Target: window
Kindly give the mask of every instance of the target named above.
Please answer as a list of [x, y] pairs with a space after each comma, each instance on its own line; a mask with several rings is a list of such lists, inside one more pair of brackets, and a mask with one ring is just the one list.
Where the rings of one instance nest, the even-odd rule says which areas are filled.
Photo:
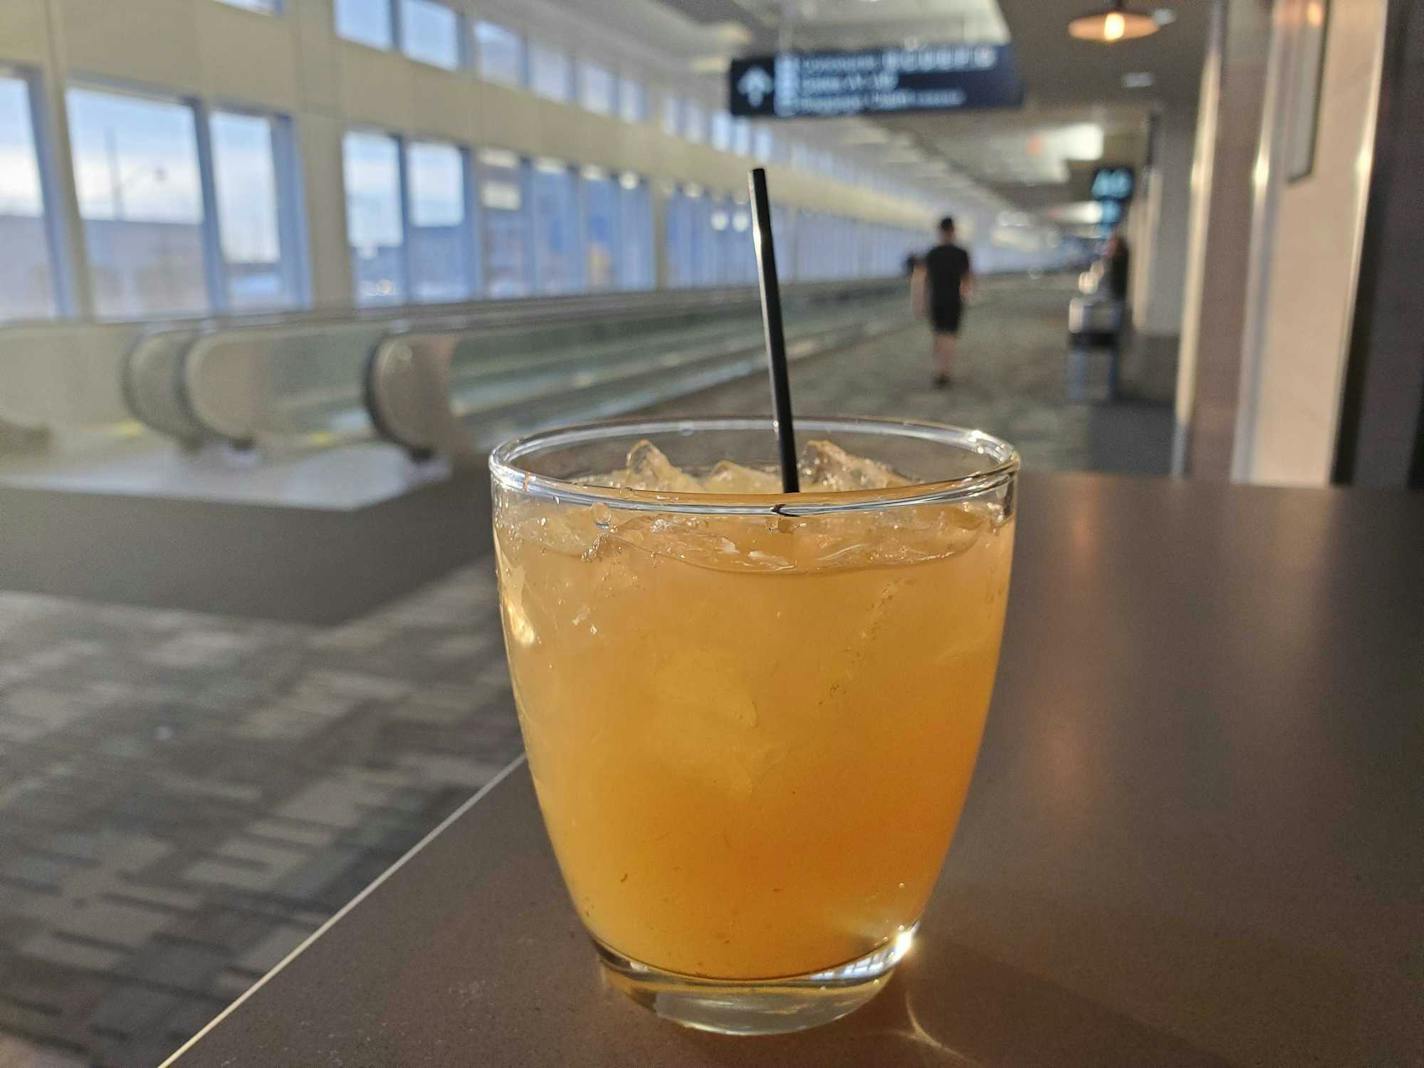
[[619, 115], [625, 122], [640, 122], [645, 120], [647, 116], [646, 90], [642, 83], [632, 78], [626, 76], [620, 79], [619, 92]]
[[774, 134], [768, 125], [758, 125], [753, 132], [753, 154], [759, 161], [766, 162], [771, 161], [775, 153]]
[[474, 290], [473, 259], [467, 215], [465, 161], [463, 153], [453, 145], [430, 142], [412, 142], [407, 149], [407, 171], [409, 232], [408, 236], [411, 296], [416, 301], [452, 301], [468, 298]]
[[587, 290], [604, 290], [612, 288], [616, 280], [615, 273], [620, 257], [618, 245], [621, 234], [620, 217], [620, 188], [616, 181], [602, 169], [589, 167], [582, 170], [582, 182], [585, 266], [584, 275]]
[[487, 150], [480, 153], [480, 195], [487, 295], [498, 298], [524, 296], [531, 292], [530, 222], [525, 193], [525, 164], [514, 154], [496, 150]]
[[706, 284], [713, 280], [716, 273], [711, 254], [711, 213], [708, 201], [700, 188], [690, 185], [674, 191], [668, 202], [665, 237], [665, 247], [668, 270], [668, 284], [672, 286], [688, 286]]
[[719, 110], [712, 113], [710, 128], [710, 143], [715, 149], [726, 151], [730, 149], [732, 137], [732, 120], [729, 113]]
[[193, 110], [180, 103], [71, 87], [66, 94], [79, 205], [98, 315], [114, 317], [200, 312], [209, 306], [203, 232], [204, 216]]
[[343, 146], [343, 170], [346, 200], [348, 239], [350, 249], [355, 299], [358, 305], [403, 302], [406, 297], [406, 256], [402, 223], [399, 148], [395, 138], [384, 134], [351, 132], [345, 135]]
[[46, 227], [45, 208], [34, 133], [29, 84], [21, 77], [0, 73], [0, 158], [5, 162], [0, 168], [0, 249], [0, 319], [47, 317], [57, 313], [55, 283]]
[[535, 93], [554, 101], [567, 102], [570, 98], [571, 67], [569, 57], [557, 48], [533, 40], [529, 48], [529, 87]]
[[389, 0], [335, 0], [335, 21], [337, 34], [346, 39], [378, 49], [389, 49], [393, 47], [394, 41], [392, 13]]
[[681, 117], [682, 105], [680, 100], [676, 96], [669, 94], [662, 97], [662, 109], [661, 124], [664, 133], [670, 136], [678, 136], [681, 130]]
[[621, 233], [619, 242], [618, 283], [622, 289], [651, 289], [656, 283], [653, 249], [653, 225], [651, 199], [648, 184], [633, 173], [624, 173], [619, 179], [621, 206], [620, 217]]
[[283, 187], [277, 159], [290, 159], [289, 131], [284, 122], [267, 116], [215, 111], [210, 121], [217, 223], [227, 306], [234, 309], [294, 307], [300, 301], [302, 290], [297, 244], [295, 207], [289, 189]]
[[701, 143], [706, 140], [706, 116], [702, 107], [694, 101], [686, 100], [683, 107], [682, 122], [682, 136], [691, 143]]
[[451, 8], [434, 0], [401, 0], [401, 42], [404, 53], [411, 58], [447, 70], [459, 68], [461, 61], [461, 39], [459, 17]]
[[267, 14], [277, 14], [280, 10], [279, 0], [221, 0], [222, 3], [256, 12]]
[[612, 73], [606, 68], [588, 61], [581, 61], [579, 65], [579, 102], [586, 110], [605, 115], [612, 115], [615, 109], [617, 82]]
[[583, 274], [580, 250], [580, 232], [574, 172], [565, 164], [554, 160], [539, 160], [534, 167], [531, 180], [534, 262], [538, 292], [548, 294], [575, 292], [582, 288]]
[[742, 118], [733, 119], [731, 145], [732, 151], [739, 155], [746, 156], [751, 155], [751, 128], [749, 120]]
[[524, 84], [525, 53], [523, 39], [515, 32], [497, 24], [482, 21], [476, 23], [474, 29], [475, 49], [479, 75], [485, 80], [507, 85], [520, 86]]

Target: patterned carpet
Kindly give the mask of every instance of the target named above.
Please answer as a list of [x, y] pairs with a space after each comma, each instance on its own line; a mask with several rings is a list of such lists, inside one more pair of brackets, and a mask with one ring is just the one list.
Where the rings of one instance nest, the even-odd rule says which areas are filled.
[[[360, 619], [332, 628], [98, 604], [0, 591], [0, 1066], [154, 1065], [274, 964], [520, 751], [504, 665], [488, 557]], [[805, 413], [877, 414], [927, 418], [982, 427], [1018, 443], [1029, 468], [1164, 471], [1171, 411], [1159, 405], [1073, 404], [1062, 337], [1068, 287], [1062, 280], [994, 284], [968, 316], [954, 389], [930, 390], [927, 343], [918, 328], [795, 366], [797, 407]], [[755, 377], [662, 407], [684, 414], [766, 410], [765, 383]]]

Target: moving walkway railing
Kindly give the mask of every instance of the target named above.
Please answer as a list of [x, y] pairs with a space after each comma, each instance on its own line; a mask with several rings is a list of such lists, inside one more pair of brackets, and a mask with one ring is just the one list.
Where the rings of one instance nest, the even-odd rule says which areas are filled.
[[[756, 294], [748, 287], [725, 289], [600, 294], [350, 312], [301, 312], [232, 319], [185, 319], [156, 324], [37, 324], [0, 331], [0, 419], [24, 428], [99, 428], [140, 423], [189, 447], [213, 440], [242, 445], [270, 442], [302, 447], [382, 436], [419, 454], [474, 448], [481, 436], [464, 427], [491, 413], [597, 388], [614, 393], [645, 378], [736, 355], [739, 343], [728, 336], [757, 330]], [[898, 279], [804, 284], [786, 290], [789, 308], [826, 308], [901, 293]]]

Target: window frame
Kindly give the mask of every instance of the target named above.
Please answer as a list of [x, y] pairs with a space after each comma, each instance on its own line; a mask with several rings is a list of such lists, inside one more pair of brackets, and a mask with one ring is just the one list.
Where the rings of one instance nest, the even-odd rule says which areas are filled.
[[[341, 138], [343, 212], [346, 222], [345, 246], [348, 258], [349, 291], [353, 308], [368, 308], [398, 307], [416, 303], [412, 298], [412, 275], [409, 245], [409, 183], [406, 150], [408, 138], [399, 132], [368, 124], [351, 124], [344, 127]], [[350, 194], [345, 182], [346, 150], [346, 137], [352, 134], [381, 137], [393, 142], [396, 149], [397, 179], [397, 194], [401, 243], [400, 269], [399, 273], [402, 290], [399, 300], [362, 303], [359, 298], [359, 283], [356, 272], [356, 264], [351, 254], [352, 244], [350, 230]]]
[[[65, 199], [60, 181], [62, 162], [57, 155], [59, 141], [58, 128], [50, 123], [51, 112], [42, 74], [39, 70], [27, 66], [0, 62], [0, 76], [18, 81], [25, 87], [27, 104], [26, 113], [29, 121], [39, 188], [42, 226], [50, 269], [52, 314], [39, 321], [72, 318], [89, 309], [79, 308], [79, 276], [89, 270], [82, 218], [76, 210], [72, 222], [63, 209]], [[71, 255], [70, 226], [77, 223], [78, 261]], [[69, 158], [69, 170], [73, 170], [72, 147]], [[62, 85], [60, 101], [64, 104]], [[67, 115], [64, 131], [67, 137]]]
[[[474, 213], [478, 208], [475, 167], [471, 150], [467, 144], [434, 137], [412, 136], [400, 136], [400, 176], [402, 200], [401, 219], [405, 266], [406, 304], [428, 305], [462, 303], [482, 296], [484, 275], [480, 241], [477, 235], [478, 220]], [[420, 144], [451, 148], [457, 152], [460, 166], [462, 217], [460, 243], [464, 264], [464, 295], [448, 300], [420, 299], [415, 292], [415, 274], [411, 244], [414, 231], [409, 153], [412, 147]]]
[[219, 100], [197, 103], [209, 154], [208, 164], [213, 196], [210, 212], [215, 253], [217, 257], [216, 271], [221, 284], [221, 301], [213, 300], [215, 311], [231, 313], [232, 307], [227, 262], [221, 247], [222, 232], [216, 193], [217, 179], [216, 158], [211, 151], [211, 120], [218, 113], [268, 120], [270, 134], [279, 247], [278, 268], [290, 288], [291, 302], [276, 309], [242, 309], [237, 314], [263, 314], [275, 310], [288, 311], [309, 308], [311, 304], [311, 266], [303, 200], [305, 181], [298, 154], [294, 124], [290, 116], [247, 104]]
[[[390, 11], [393, 24], [394, 50], [406, 59], [432, 69], [452, 73], [463, 71], [471, 65], [473, 42], [473, 23], [468, 20], [463, 9], [448, 0], [390, 0]], [[453, 66], [448, 66], [411, 54], [408, 50], [405, 6], [410, 2], [423, 3], [448, 10], [454, 20], [455, 57]]]

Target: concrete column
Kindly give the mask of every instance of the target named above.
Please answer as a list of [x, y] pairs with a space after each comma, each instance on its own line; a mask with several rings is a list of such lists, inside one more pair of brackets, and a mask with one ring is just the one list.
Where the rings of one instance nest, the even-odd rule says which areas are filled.
[[1187, 256], [1189, 210], [1191, 202], [1191, 178], [1196, 119], [1195, 111], [1180, 110], [1164, 112], [1154, 126], [1149, 199], [1150, 234], [1147, 248], [1139, 250], [1142, 274], [1135, 280], [1135, 326], [1141, 336], [1168, 339], [1174, 345], [1181, 332]]
[[295, 132], [303, 175], [302, 189], [312, 272], [311, 285], [313, 307], [350, 307], [353, 302], [353, 288], [346, 220], [342, 156], [343, 124], [335, 118], [313, 113], [301, 116], [295, 123]]
[[1252, 0], [1215, 0], [1197, 117], [1182, 335], [1177, 381], [1173, 472], [1223, 480], [1230, 475], [1246, 312], [1253, 214], [1253, 176], [1261, 127], [1271, 29], [1271, 7]]

